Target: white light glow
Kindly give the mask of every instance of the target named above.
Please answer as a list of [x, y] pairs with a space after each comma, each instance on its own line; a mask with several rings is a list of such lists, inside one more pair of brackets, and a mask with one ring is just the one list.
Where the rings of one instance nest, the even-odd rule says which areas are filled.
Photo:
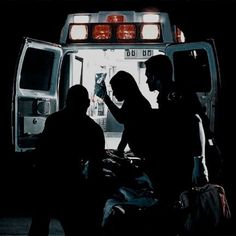
[[88, 33], [87, 26], [85, 25], [74, 25], [71, 27], [70, 34], [70, 38], [73, 40], [82, 40], [87, 39], [88, 35]]
[[158, 25], [154, 25], [150, 24], [151, 25], [144, 25], [141, 32], [141, 38], [144, 39], [148, 39], [152, 40], [155, 39], [159, 39], [160, 37], [160, 31]]
[[153, 14], [147, 14], [143, 15], [143, 22], [147, 23], [154, 22], [159, 22], [160, 20], [160, 19], [159, 15]]
[[74, 23], [89, 23], [89, 16], [87, 15], [79, 15], [81, 16], [76, 15], [75, 17], [74, 15]]
[[181, 31], [179, 34], [179, 41], [177, 42], [185, 42], [185, 36], [183, 32]]

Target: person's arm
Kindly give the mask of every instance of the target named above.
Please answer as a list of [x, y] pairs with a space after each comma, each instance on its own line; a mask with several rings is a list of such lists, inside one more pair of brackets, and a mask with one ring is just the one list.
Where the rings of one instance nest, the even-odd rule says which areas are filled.
[[123, 155], [125, 149], [128, 143], [128, 142], [125, 130], [124, 130], [122, 134], [122, 136], [117, 148], [118, 153], [122, 154]]
[[123, 116], [121, 111], [119, 107], [115, 105], [108, 95], [107, 92], [106, 86], [104, 81], [98, 85], [97, 86], [97, 91], [96, 95], [102, 99], [107, 106], [114, 117], [119, 123], [123, 123]]
[[208, 170], [206, 165], [205, 152], [205, 145], [206, 141], [205, 134], [202, 122], [202, 120], [198, 114], [195, 114], [194, 119], [194, 134], [195, 136], [193, 142], [194, 140], [193, 152], [194, 166], [192, 176], [192, 181], [195, 186], [200, 186], [205, 184], [209, 182], [208, 175]]
[[124, 123], [124, 118], [120, 108], [113, 103], [113, 102], [107, 94], [104, 97], [104, 101], [107, 106], [114, 117], [119, 123]]

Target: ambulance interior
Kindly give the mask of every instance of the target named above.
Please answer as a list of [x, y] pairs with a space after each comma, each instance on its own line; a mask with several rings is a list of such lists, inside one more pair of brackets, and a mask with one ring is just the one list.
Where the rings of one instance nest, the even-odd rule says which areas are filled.
[[[61, 88], [65, 88], [64, 84], [68, 83], [67, 87], [70, 87], [75, 84], [82, 84], [88, 89], [90, 100], [90, 105], [87, 114], [101, 126], [104, 132], [107, 149], [116, 149], [120, 140], [123, 129], [123, 125], [117, 122], [101, 98], [95, 95], [95, 83], [104, 78], [107, 90], [107, 93], [115, 104], [120, 107], [123, 102], [118, 102], [112, 93], [112, 90], [109, 82], [113, 75], [115, 75], [118, 71], [123, 70], [128, 72], [133, 75], [142, 93], [149, 101], [153, 108], [157, 108], [156, 98], [157, 96], [157, 92], [150, 92], [146, 81], [144, 61], [148, 59], [145, 56], [146, 52], [141, 49], [132, 50], [133, 56], [129, 58], [130, 52], [126, 49], [81, 49], [76, 53], [68, 54], [68, 60], [70, 61], [67, 76], [62, 76], [61, 83], [62, 84]], [[59, 95], [62, 97], [60, 106], [64, 106], [66, 90]], [[151, 51], [153, 55], [161, 53], [158, 49], [152, 50]], [[130, 149], [127, 145], [126, 150]], [[141, 54], [141, 56], [133, 54]], [[67, 79], [67, 82], [63, 81]]]
[[[126, 47], [114, 46], [107, 47], [95, 45], [96, 47], [81, 46], [76, 48], [70, 48], [64, 50], [69, 53], [64, 55], [60, 72], [59, 87], [57, 83], [58, 69], [55, 65], [54, 60], [58, 60], [56, 55], [51, 51], [47, 51], [30, 48], [26, 51], [24, 62], [21, 72], [19, 86], [20, 88], [16, 95], [19, 112], [14, 113], [15, 120], [18, 125], [14, 136], [20, 150], [28, 150], [28, 148], [33, 148], [38, 138], [44, 127], [44, 123], [47, 116], [53, 112], [64, 107], [68, 89], [75, 84], [82, 84], [87, 88], [90, 98], [90, 106], [88, 110], [88, 115], [98, 123], [103, 129], [105, 136], [107, 149], [116, 149], [120, 140], [123, 129], [123, 126], [117, 122], [101, 99], [95, 95], [96, 82], [104, 78], [108, 94], [113, 101], [118, 106], [123, 105], [113, 96], [110, 84], [110, 80], [118, 71], [123, 70], [132, 74], [138, 85], [142, 93], [149, 101], [153, 108], [158, 108], [156, 102], [157, 92], [150, 92], [146, 83], [145, 68], [144, 62], [153, 55], [164, 54], [165, 48], [156, 46], [145, 48], [140, 46], [130, 49]], [[210, 125], [213, 132], [215, 118], [214, 113], [216, 90], [216, 80], [211, 79], [211, 73], [215, 71], [210, 66], [207, 52], [203, 49], [188, 49], [184, 51], [177, 51], [173, 53], [174, 74], [173, 78], [179, 85], [187, 87], [198, 94], [200, 100], [206, 109], [206, 113], [210, 119]], [[192, 69], [192, 65], [197, 67]]]

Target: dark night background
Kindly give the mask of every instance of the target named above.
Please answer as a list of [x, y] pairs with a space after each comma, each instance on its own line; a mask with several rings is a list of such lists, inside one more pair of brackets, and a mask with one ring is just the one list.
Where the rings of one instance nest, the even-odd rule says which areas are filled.
[[23, 159], [16, 158], [11, 151], [10, 138], [10, 108], [12, 84], [17, 56], [20, 48], [22, 37], [26, 36], [42, 40], [58, 43], [61, 29], [68, 13], [83, 12], [95, 12], [101, 10], [135, 10], [139, 11], [148, 7], [154, 7], [169, 13], [172, 21], [181, 27], [185, 34], [187, 41], [194, 41], [203, 40], [209, 38], [214, 38], [216, 44], [221, 72], [222, 85], [220, 95], [220, 119], [218, 125], [218, 135], [219, 144], [222, 149], [224, 158], [224, 171], [223, 180], [232, 210], [234, 220], [235, 208], [236, 191], [235, 182], [236, 172], [234, 162], [235, 153], [234, 144], [234, 126], [235, 119], [233, 118], [234, 108], [235, 94], [233, 85], [235, 77], [235, 25], [236, 8], [232, 1], [223, 0], [219, 1], [213, 0], [204, 1], [188, 0], [159, 0], [154, 1], [146, 0], [107, 0], [93, 1], [89, 0], [85, 1], [77, 0], [70, 1], [38, 0], [30, 1], [22, 0], [16, 1], [12, 0], [2, 0], [0, 4], [0, 11], [1, 19], [0, 23], [1, 41], [1, 46], [0, 51], [1, 55], [0, 94], [1, 100], [0, 145], [1, 149], [0, 164], [0, 184], [1, 196], [0, 207], [7, 213], [27, 212], [31, 198], [29, 192], [31, 184], [30, 178], [31, 170], [28, 163]]

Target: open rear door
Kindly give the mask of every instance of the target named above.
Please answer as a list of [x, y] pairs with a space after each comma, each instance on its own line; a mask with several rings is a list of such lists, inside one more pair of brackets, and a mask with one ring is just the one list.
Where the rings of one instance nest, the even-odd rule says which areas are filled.
[[59, 45], [27, 38], [25, 38], [22, 47], [18, 62], [16, 74], [14, 82], [14, 89], [12, 103], [12, 141], [16, 152], [20, 152], [34, 149], [38, 138], [44, 127], [45, 120], [48, 115], [58, 110], [58, 84], [63, 53], [62, 49]]
[[166, 53], [171, 59], [173, 64], [174, 70], [174, 76], [173, 78], [177, 83], [185, 88], [196, 92], [201, 102], [206, 109], [206, 113], [210, 120], [210, 127], [213, 132], [215, 131], [215, 111], [218, 97], [217, 88], [219, 80], [219, 72], [218, 63], [215, 52], [213, 47], [210, 43], [204, 42], [198, 42], [194, 43], [173, 44], [166, 47]]

